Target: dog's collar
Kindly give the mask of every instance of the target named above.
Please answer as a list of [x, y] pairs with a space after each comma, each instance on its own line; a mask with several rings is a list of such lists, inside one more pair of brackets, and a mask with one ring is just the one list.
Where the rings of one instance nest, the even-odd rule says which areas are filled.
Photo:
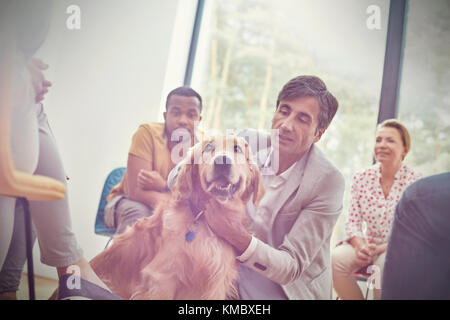
[[190, 242], [194, 240], [195, 236], [195, 232], [192, 230], [193, 225], [200, 219], [204, 212], [204, 210], [200, 210], [190, 201], [189, 200], [189, 204], [191, 211], [194, 215], [194, 220], [190, 223], [189, 223], [187, 227], [187, 231], [185, 235], [185, 238], [186, 242]]
[[203, 212], [203, 210], [201, 210], [196, 206], [194, 205], [192, 201], [189, 200], [188, 202], [189, 202], [190, 209], [192, 213], [193, 213], [196, 218], [195, 217], [195, 221], [199, 215], [199, 214]]

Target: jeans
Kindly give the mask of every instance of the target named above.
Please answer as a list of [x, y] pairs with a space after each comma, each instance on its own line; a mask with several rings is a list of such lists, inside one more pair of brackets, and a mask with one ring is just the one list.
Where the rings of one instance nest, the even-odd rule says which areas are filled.
[[133, 225], [136, 221], [142, 218], [151, 216], [153, 212], [153, 209], [139, 202], [130, 200], [126, 197], [125, 197], [118, 201], [115, 211], [115, 218], [117, 230], [116, 229], [116, 234], [121, 234], [126, 231], [128, 227]]

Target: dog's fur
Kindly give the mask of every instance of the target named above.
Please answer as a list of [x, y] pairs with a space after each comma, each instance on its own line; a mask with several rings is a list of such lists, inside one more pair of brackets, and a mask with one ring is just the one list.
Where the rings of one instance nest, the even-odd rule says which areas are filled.
[[[232, 299], [238, 297], [235, 281], [237, 277], [236, 253], [230, 244], [214, 234], [209, 227], [203, 214], [195, 223], [195, 217], [205, 206], [208, 201], [217, 201], [222, 207], [238, 205], [243, 208], [253, 194], [255, 205], [262, 197], [264, 192], [258, 167], [252, 162], [249, 147], [245, 140], [232, 136], [209, 138], [195, 145], [182, 165], [170, 202], [156, 208], [153, 215], [139, 220], [122, 234], [115, 237], [113, 245], [95, 257], [91, 262], [93, 269], [112, 291], [125, 299]], [[241, 213], [227, 216], [233, 224], [245, 224], [246, 216], [244, 209]], [[217, 162], [217, 158], [227, 156], [233, 161], [225, 171]], [[196, 232], [194, 239], [188, 243], [185, 237], [189, 230]], [[223, 188], [226, 184], [225, 179], [229, 182], [228, 189], [217, 190], [217, 186]], [[225, 214], [230, 211], [224, 210], [213, 214]], [[200, 156], [204, 160], [199, 163]]]

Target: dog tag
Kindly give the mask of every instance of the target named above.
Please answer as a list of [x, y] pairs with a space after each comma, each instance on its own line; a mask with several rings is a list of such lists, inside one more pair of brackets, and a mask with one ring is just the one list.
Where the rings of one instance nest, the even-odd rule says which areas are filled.
[[185, 236], [185, 240], [188, 242], [191, 242], [195, 237], [195, 232], [191, 231], [188, 231]]

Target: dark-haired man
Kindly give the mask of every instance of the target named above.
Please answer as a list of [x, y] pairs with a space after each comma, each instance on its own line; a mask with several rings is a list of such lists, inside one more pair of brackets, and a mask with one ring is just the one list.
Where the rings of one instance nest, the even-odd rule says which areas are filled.
[[[312, 76], [300, 76], [289, 81], [279, 93], [275, 114], [272, 121], [271, 147], [260, 151], [257, 156], [258, 163], [263, 174], [262, 178], [266, 193], [256, 211], [250, 202], [247, 209], [252, 219], [252, 233], [238, 226], [228, 225], [226, 219], [220, 220], [224, 215], [209, 215], [216, 209], [213, 201], [208, 205], [205, 215], [211, 228], [219, 235], [233, 245], [237, 253], [237, 259], [241, 262], [239, 284], [239, 291], [242, 299], [330, 299], [332, 290], [330, 247], [331, 234], [342, 208], [344, 180], [341, 174], [315, 145], [328, 127], [338, 108], [338, 102], [319, 78]], [[251, 131], [240, 133], [252, 142]]]
[[157, 204], [168, 199], [167, 186], [166, 182], [168, 174], [181, 158], [180, 151], [188, 148], [175, 149], [176, 145], [184, 144], [193, 145], [196, 141], [196, 125], [201, 121], [202, 101], [201, 96], [191, 88], [185, 87], [179, 87], [169, 93], [166, 102], [166, 110], [164, 114], [165, 123], [151, 123], [141, 125], [133, 137], [128, 156], [127, 169], [121, 182], [113, 188], [108, 198], [108, 204], [105, 210], [105, 224], [109, 227], [117, 228], [116, 234], [124, 233], [125, 229], [141, 218], [151, 215]]

